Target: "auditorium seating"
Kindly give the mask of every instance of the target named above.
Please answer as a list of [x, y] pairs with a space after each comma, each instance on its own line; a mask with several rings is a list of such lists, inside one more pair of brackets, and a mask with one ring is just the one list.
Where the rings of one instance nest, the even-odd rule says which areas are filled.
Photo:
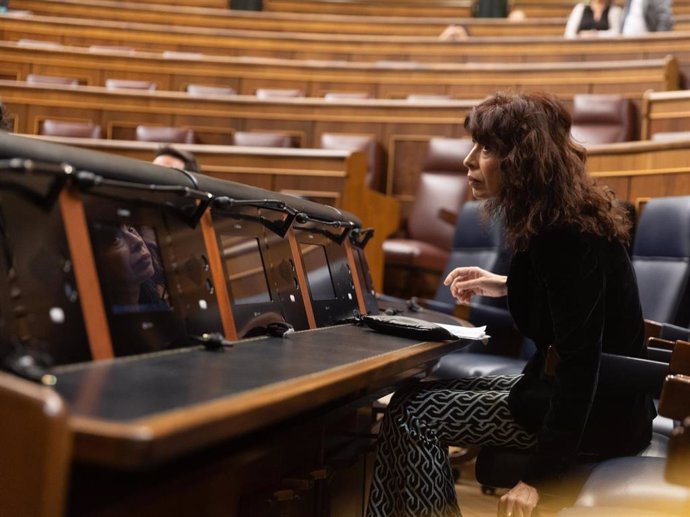
[[78, 121], [69, 121], [46, 119], [41, 124], [39, 134], [49, 136], [58, 136], [84, 138], [102, 138], [102, 129], [100, 125], [94, 124], [90, 121], [86, 122]]
[[168, 143], [195, 143], [195, 134], [193, 130], [184, 128], [157, 126], [138, 125], [136, 128], [136, 140], [142, 141]]
[[234, 89], [230, 87], [219, 86], [215, 86], [196, 84], [188, 84], [186, 90], [190, 95], [197, 95], [201, 96], [206, 95], [235, 95], [236, 93]]
[[635, 140], [638, 138], [637, 117], [635, 104], [621, 95], [613, 94], [576, 94], [573, 99], [571, 136], [578, 142], [585, 145], [615, 143]]
[[233, 145], [252, 147], [297, 147], [291, 135], [287, 133], [281, 132], [255, 131], [235, 131], [233, 134]]
[[367, 156], [367, 172], [365, 182], [367, 187], [371, 188], [378, 191], [385, 191], [385, 185], [383, 185], [384, 171], [384, 155], [383, 150], [375, 135], [365, 134], [333, 133], [321, 133], [320, 147], [326, 149], [355, 150], [360, 150], [365, 152]]
[[155, 82], [143, 80], [137, 80], [119, 79], [111, 78], [105, 80], [105, 87], [112, 90], [119, 89], [124, 89], [147, 90], [152, 91], [157, 89], [157, 86]]
[[[439, 217], [439, 211], [444, 209], [453, 213], [459, 213], [462, 206], [468, 197], [466, 171], [462, 162], [472, 146], [471, 139], [433, 138], [428, 143], [426, 159], [417, 184], [415, 198], [405, 224], [405, 234], [397, 238], [388, 239], [383, 243], [386, 271], [384, 277], [384, 292], [391, 294], [398, 294], [401, 287], [398, 279], [394, 278], [395, 271], [404, 272], [411, 276], [411, 282], [405, 286], [414, 294], [423, 295], [431, 289], [432, 294], [438, 282], [438, 277], [448, 261], [454, 226]], [[424, 285], [424, 278], [426, 272], [432, 273], [433, 287]]]
[[303, 97], [305, 96], [304, 91], [298, 89], [276, 88], [260, 88], [256, 90], [255, 94], [258, 98], [262, 99], [279, 98], [288, 98]]
[[75, 78], [65, 77], [59, 76], [55, 76], [32, 74], [28, 74], [26, 77], [26, 82], [29, 84], [49, 84], [68, 85], [75, 86], [79, 84], [79, 80]]

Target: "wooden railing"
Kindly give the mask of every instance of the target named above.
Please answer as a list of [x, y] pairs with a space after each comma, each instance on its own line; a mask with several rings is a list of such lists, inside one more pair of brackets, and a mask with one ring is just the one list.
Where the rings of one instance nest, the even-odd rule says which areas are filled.
[[481, 98], [498, 90], [536, 89], [556, 92], [567, 102], [577, 93], [619, 93], [638, 102], [646, 89], [673, 90], [680, 86], [676, 60], [668, 55], [664, 59], [574, 63], [462, 64], [418, 64], [414, 66], [395, 64], [342, 63], [204, 56], [117, 51], [98, 52], [81, 47], [27, 47], [13, 43], [0, 42], [0, 78], [24, 80], [28, 74], [54, 75], [78, 78], [82, 84], [100, 86], [109, 78], [146, 80], [156, 82], [158, 89], [181, 91], [190, 83], [230, 86], [239, 94], [253, 95], [258, 88], [297, 88], [310, 97], [322, 97], [328, 92], [363, 92], [374, 98], [402, 99], [411, 94], [444, 94], [455, 98], [470, 99]]

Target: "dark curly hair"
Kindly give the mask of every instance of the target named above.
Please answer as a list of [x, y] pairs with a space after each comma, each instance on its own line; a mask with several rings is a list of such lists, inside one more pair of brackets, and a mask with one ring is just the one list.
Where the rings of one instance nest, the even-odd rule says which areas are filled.
[[614, 193], [607, 187], [598, 185], [586, 171], [586, 150], [570, 138], [571, 115], [554, 95], [542, 93], [497, 93], [483, 101], [472, 110], [465, 121], [465, 127], [475, 141], [493, 151], [500, 159], [501, 180], [498, 195], [486, 203], [488, 212], [505, 220], [507, 244], [517, 251], [525, 250], [534, 236], [550, 226], [568, 226], [626, 244], [629, 240], [631, 223], [624, 208], [614, 201]]

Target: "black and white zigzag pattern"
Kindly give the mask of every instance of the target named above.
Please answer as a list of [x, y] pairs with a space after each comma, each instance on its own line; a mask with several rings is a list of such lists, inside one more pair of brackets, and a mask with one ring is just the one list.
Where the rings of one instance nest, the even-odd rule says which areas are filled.
[[368, 517], [455, 517], [462, 516], [456, 500], [453, 476], [448, 459], [448, 446], [490, 445], [529, 448], [535, 444], [537, 437], [517, 424], [512, 417], [507, 402], [509, 390], [522, 376], [496, 376], [454, 380], [446, 380], [418, 384], [411, 388], [397, 392], [392, 399], [380, 433], [367, 513]]

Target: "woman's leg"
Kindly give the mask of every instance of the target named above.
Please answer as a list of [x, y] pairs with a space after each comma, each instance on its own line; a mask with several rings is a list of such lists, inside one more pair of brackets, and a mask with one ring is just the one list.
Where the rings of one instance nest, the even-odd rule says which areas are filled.
[[377, 446], [377, 452], [367, 514], [371, 517], [461, 516], [456, 500], [454, 482], [448, 459], [448, 445], [493, 445], [526, 448], [533, 446], [536, 440], [535, 435], [525, 430], [514, 421], [507, 404], [509, 390], [521, 376], [497, 376], [490, 377], [420, 383], [410, 388], [401, 390], [394, 395], [383, 422]]

